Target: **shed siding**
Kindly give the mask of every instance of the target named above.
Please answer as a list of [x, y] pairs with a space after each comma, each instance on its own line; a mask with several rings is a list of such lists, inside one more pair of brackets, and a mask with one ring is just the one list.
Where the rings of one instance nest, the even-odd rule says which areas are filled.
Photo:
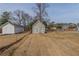
[[14, 26], [13, 25], [9, 23], [10, 24], [5, 25], [2, 29], [2, 34], [10, 34], [14, 33]]
[[19, 26], [15, 26], [15, 33], [19, 33], [24, 31], [24, 28]]
[[45, 26], [42, 22], [38, 21], [32, 26], [32, 33], [45, 33]]

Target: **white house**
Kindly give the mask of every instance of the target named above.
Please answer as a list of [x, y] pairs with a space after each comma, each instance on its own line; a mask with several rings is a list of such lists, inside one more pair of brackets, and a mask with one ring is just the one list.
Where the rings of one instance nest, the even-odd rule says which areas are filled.
[[34, 24], [32, 26], [32, 33], [45, 33], [46, 31], [46, 23], [45, 22], [40, 20], [38, 20], [34, 21]]
[[24, 28], [21, 26], [13, 24], [9, 22], [8, 22], [2, 25], [2, 34], [10, 34], [19, 33], [24, 31]]
[[79, 33], [79, 25], [77, 25], [77, 30]]

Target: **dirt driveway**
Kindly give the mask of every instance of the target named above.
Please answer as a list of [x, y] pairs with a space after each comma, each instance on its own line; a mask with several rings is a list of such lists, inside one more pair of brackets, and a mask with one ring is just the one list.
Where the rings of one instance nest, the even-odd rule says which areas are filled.
[[75, 33], [69, 32], [71, 33], [67, 32], [49, 32], [51, 33], [43, 34], [31, 34], [27, 35], [19, 42], [6, 49], [0, 53], [0, 55], [6, 55], [21, 56], [73, 56], [71, 55], [76, 56], [74, 55], [78, 56], [77, 55], [79, 56], [79, 33]]

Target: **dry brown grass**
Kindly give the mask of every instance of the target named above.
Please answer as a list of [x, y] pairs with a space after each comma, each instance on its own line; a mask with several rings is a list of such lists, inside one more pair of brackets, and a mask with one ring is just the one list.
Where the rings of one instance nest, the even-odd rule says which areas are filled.
[[[33, 55], [38, 56], [47, 56], [45, 55], [50, 56], [55, 56], [53, 55], [60, 56], [60, 55], [67, 56], [72, 56], [73, 54], [73, 56], [77, 55], [75, 56], [79, 55], [79, 33], [77, 32], [48, 32], [50, 33], [42, 34], [33, 34], [27, 35], [19, 42], [4, 50], [0, 55], [15, 55], [15, 56], [19, 55], [23, 55], [26, 56], [24, 55], [35, 56]], [[10, 43], [11, 41], [14, 40], [13, 37], [13, 34], [12, 37], [7, 35], [8, 36], [0, 36], [2, 37], [6, 37], [7, 39], [5, 39], [6, 41], [5, 42], [9, 43], [7, 40], [10, 40], [9, 39], [10, 37], [11, 39]], [[18, 34], [19, 35], [17, 37], [20, 38], [22, 37], [19, 37], [25, 34]], [[16, 41], [16, 37], [15, 37], [17, 35], [14, 35], [14, 36]], [[4, 44], [4, 40], [3, 43], [1, 44]]]
[[20, 34], [7, 35], [1, 35], [0, 38], [0, 48], [4, 46], [8, 45], [14, 42], [15, 42], [25, 35], [27, 33], [22, 33]]

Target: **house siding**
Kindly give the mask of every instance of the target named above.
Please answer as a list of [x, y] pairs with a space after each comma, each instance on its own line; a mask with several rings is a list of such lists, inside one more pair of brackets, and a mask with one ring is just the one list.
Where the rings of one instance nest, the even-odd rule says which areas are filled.
[[24, 28], [19, 26], [15, 26], [15, 33], [19, 33], [24, 31]]
[[77, 24], [77, 30], [79, 33], [79, 26]]
[[45, 33], [45, 26], [42, 22], [38, 21], [34, 24], [33, 23], [32, 29], [32, 33]]
[[20, 26], [13, 25], [10, 23], [8, 23], [8, 24], [2, 27], [2, 34], [12, 34], [19, 33], [24, 31], [24, 28]]
[[13, 25], [9, 23], [10, 24], [5, 25], [2, 29], [2, 34], [10, 34], [14, 33], [14, 26]]

